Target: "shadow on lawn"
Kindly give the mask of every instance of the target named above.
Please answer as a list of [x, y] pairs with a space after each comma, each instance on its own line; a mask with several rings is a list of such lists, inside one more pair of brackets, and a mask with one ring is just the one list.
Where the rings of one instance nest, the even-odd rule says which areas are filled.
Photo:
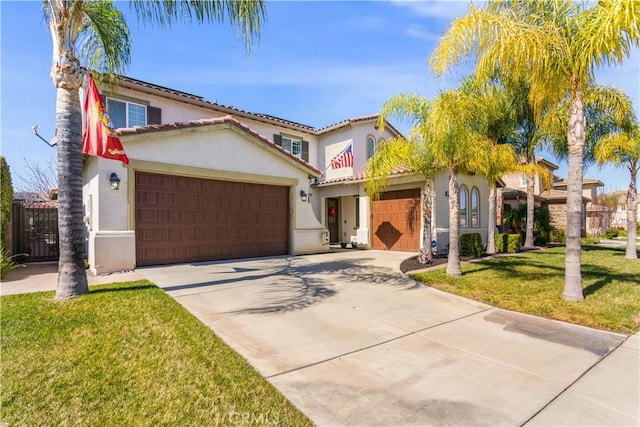
[[[542, 251], [528, 256], [518, 256], [502, 257], [484, 261], [480, 261], [474, 264], [483, 266], [466, 273], [471, 274], [486, 270], [497, 270], [501, 275], [512, 278], [533, 279], [540, 279], [559, 275], [563, 276], [565, 271], [564, 262], [560, 265], [549, 265], [549, 259], [556, 258], [562, 254]], [[585, 298], [594, 294], [606, 286], [614, 282], [632, 282], [640, 287], [640, 275], [623, 274], [612, 268], [583, 263], [581, 269], [583, 281], [593, 282], [583, 289]], [[582, 251], [589, 252], [606, 252], [615, 257], [625, 257], [625, 248], [606, 248], [595, 246], [585, 246]], [[534, 268], [534, 272], [521, 270], [524, 268]]]
[[117, 283], [106, 285], [97, 285], [91, 286], [89, 294], [96, 294], [118, 292], [135, 292], [143, 290], [155, 289], [159, 289], [157, 286], [146, 281], [141, 281], [139, 282], [127, 282]]

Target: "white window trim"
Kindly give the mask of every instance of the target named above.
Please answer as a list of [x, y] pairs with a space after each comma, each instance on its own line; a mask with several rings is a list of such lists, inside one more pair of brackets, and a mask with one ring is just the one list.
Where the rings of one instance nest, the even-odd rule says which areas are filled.
[[[300, 138], [283, 135], [282, 134], [281, 139], [282, 148], [294, 156], [298, 158], [302, 158], [302, 139]], [[297, 145], [298, 149], [298, 153], [295, 153], [294, 146]]]
[[[116, 98], [106, 97], [106, 103], [105, 107], [108, 114], [108, 105], [109, 101], [122, 103], [125, 104], [125, 121], [126, 127], [134, 127], [130, 124], [129, 111], [129, 105], [140, 106], [138, 107], [143, 107], [144, 111], [144, 125], [135, 125], [138, 126], [147, 126], [147, 107], [146, 105], [133, 102]], [[113, 124], [113, 120], [110, 115], [109, 117]]]

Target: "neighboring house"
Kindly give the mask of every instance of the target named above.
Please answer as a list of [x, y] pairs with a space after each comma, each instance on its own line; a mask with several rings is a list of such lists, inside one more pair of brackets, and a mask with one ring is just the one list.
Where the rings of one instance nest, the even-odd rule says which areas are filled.
[[[600, 180], [585, 177], [583, 181], [583, 227], [590, 235], [599, 235], [603, 233], [608, 223], [606, 214], [607, 208], [597, 204], [598, 187], [604, 187], [604, 185]], [[552, 225], [558, 228], [562, 228], [566, 227], [566, 200], [563, 208], [562, 205], [554, 206], [554, 210], [550, 209], [552, 221]], [[553, 191], [566, 193], [568, 183], [566, 178], [562, 180], [554, 180], [553, 187]]]
[[[130, 160], [129, 164], [89, 156], [85, 157], [83, 194], [86, 214], [89, 264], [95, 274], [147, 265], [264, 256], [326, 252], [333, 242], [350, 243], [355, 247], [405, 251], [416, 251], [420, 248], [422, 221], [420, 201], [424, 179], [406, 174], [392, 175], [386, 192], [373, 203], [366, 195], [364, 174], [367, 162], [382, 139], [400, 135], [392, 125], [385, 126], [384, 133], [377, 128], [378, 115], [348, 119], [320, 129], [265, 114], [252, 113], [207, 101], [201, 97], [129, 78], [123, 76], [113, 93], [103, 91], [106, 106]], [[488, 186], [483, 176], [462, 175], [459, 179], [461, 190], [461, 233], [479, 232], [487, 240]], [[440, 250], [448, 245], [448, 211], [447, 174], [441, 173], [432, 179], [434, 237]], [[120, 179], [119, 190], [112, 190], [109, 183], [113, 173]]]
[[[553, 174], [559, 167], [553, 163], [541, 157], [536, 157], [536, 163], [548, 169], [553, 178], [553, 182], [550, 187], [545, 187], [541, 176], [537, 173], [535, 180], [534, 198], [536, 207], [545, 206], [549, 209], [551, 220], [551, 225], [560, 229], [566, 229], [567, 199], [567, 180], [559, 178]], [[601, 215], [603, 207], [596, 204], [597, 200], [597, 189], [605, 184], [596, 179], [583, 178], [583, 234], [587, 231], [593, 234], [601, 234], [597, 231], [602, 227]], [[499, 193], [499, 199], [498, 206], [502, 206], [502, 212], [498, 214], [498, 226], [502, 225], [501, 219], [504, 212], [516, 208], [521, 204], [526, 204], [526, 192], [527, 182], [525, 174], [513, 173], [501, 177], [506, 186]]]
[[[627, 223], [627, 200], [626, 202], [627, 192], [625, 191], [617, 191], [613, 193], [616, 197], [617, 201], [616, 207], [613, 213], [610, 227], [617, 227], [626, 229]], [[640, 218], [640, 202], [637, 206], [637, 218]]]

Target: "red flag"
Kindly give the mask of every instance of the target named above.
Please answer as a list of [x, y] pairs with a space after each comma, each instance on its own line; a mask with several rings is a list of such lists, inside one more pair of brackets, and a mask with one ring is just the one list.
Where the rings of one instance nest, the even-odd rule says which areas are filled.
[[120, 160], [128, 165], [129, 160], [107, 114], [106, 113], [91, 73], [88, 74], [88, 84], [84, 107], [86, 117], [83, 138], [82, 153], [109, 159]]

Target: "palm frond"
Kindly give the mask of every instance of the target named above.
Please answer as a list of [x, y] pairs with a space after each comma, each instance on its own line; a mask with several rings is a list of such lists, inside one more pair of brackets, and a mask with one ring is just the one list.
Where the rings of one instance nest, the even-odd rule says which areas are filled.
[[191, 1], [181, 0], [177, 1], [165, 0], [131, 0], [130, 4], [141, 22], [151, 24], [156, 24], [162, 27], [169, 27], [178, 21], [202, 23], [223, 22], [227, 20], [238, 29], [240, 38], [244, 41], [246, 51], [250, 52], [255, 42], [259, 37], [262, 24], [266, 21], [266, 6], [264, 0], [205, 0]]
[[78, 57], [85, 66], [106, 75], [123, 74], [131, 59], [130, 54], [131, 39], [129, 30], [123, 15], [113, 2], [109, 1], [77, 3], [84, 5], [82, 17], [82, 25], [78, 32], [79, 36], [76, 50]]

